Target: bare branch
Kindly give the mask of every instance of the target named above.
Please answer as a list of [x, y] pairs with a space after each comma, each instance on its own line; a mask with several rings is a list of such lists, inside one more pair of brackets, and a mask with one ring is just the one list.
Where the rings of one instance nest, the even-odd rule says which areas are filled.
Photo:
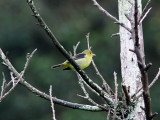
[[[16, 82], [15, 78], [16, 79], [13, 75], [13, 74], [12, 70], [10, 73], [11, 77], [11, 81], [8, 83], [6, 87], [7, 87], [11, 84], [9, 83], [13, 83], [12, 87], [4, 94], [4, 91], [5, 89], [2, 83], [3, 88], [1, 92], [0, 102], [1, 100], [2, 102], [2, 98], [3, 99], [13, 91], [20, 81], [24, 74], [26, 70], [30, 60], [34, 53], [35, 53], [36, 49], [30, 54], [32, 55], [28, 55], [27, 60], [25, 64], [24, 69], [20, 74], [20, 76]], [[0, 48], [0, 53], [1, 57], [4, 56], [2, 57], [6, 58], [1, 49]], [[6, 60], [5, 62], [4, 60], [5, 65], [7, 65], [9, 67], [7, 64]], [[4, 79], [3, 82], [5, 81]]]
[[126, 18], [130, 21], [131, 24], [133, 24], [133, 20], [130, 18], [128, 14], [125, 14]]
[[150, 89], [153, 85], [158, 79], [160, 75], [160, 67], [159, 70], [157, 74], [151, 83], [150, 83], [149, 87]]
[[93, 89], [83, 80], [84, 84], [94, 93], [98, 96], [100, 96], [99, 93], [98, 93]]
[[75, 69], [81, 76], [86, 83], [93, 89], [98, 93], [100, 94], [100, 96], [110, 104], [112, 104], [113, 103], [112, 99], [110, 99], [106, 92], [97, 84], [92, 81], [88, 76], [79, 66], [75, 61], [76, 60], [73, 60], [72, 56], [70, 56], [66, 50], [64, 48], [59, 42], [52, 32], [42, 18], [36, 8], [34, 4], [33, 0], [27, 0], [27, 2], [31, 9], [35, 17], [39, 23], [42, 28], [44, 29], [47, 34], [51, 39], [53, 43], [57, 48], [64, 56], [73, 66]]
[[92, 64], [96, 72], [96, 73], [101, 79], [103, 83], [103, 86], [107, 92], [110, 96], [114, 95], [114, 92], [112, 90], [103, 77], [100, 73], [93, 59], [92, 60]]
[[115, 94], [114, 107], [114, 113], [113, 120], [115, 119], [116, 114], [116, 110], [118, 103], [118, 87], [117, 78], [117, 74], [118, 73], [114, 72], [114, 78], [115, 90]]
[[120, 36], [120, 33], [114, 33], [116, 34], [112, 34], [111, 37]]
[[124, 85], [122, 85], [122, 88], [125, 95], [126, 103], [128, 106], [132, 104], [131, 103], [130, 95], [129, 95], [127, 87]]
[[92, 0], [95, 6], [99, 8], [98, 9], [104, 13], [104, 14], [110, 18], [116, 22], [114, 23], [121, 25], [123, 27], [131, 33], [132, 32], [130, 28], [128, 28], [125, 24], [120, 22], [118, 19], [113, 16], [101, 6], [98, 4], [96, 0]]
[[[10, 71], [14, 73], [14, 74], [18, 79], [20, 78], [21, 78], [20, 81], [19, 83], [23, 86], [25, 87], [31, 92], [35, 94], [36, 94], [36, 96], [43, 98], [50, 101], [50, 96], [47, 94], [37, 89], [31, 85], [22, 78], [21, 77], [21, 74], [17, 72], [17, 71], [6, 57], [0, 47], [0, 56], [1, 58], [4, 62]], [[87, 111], [91, 111], [95, 112], [99, 111], [103, 111], [102, 109], [96, 106], [81, 104], [74, 103], [62, 100], [55, 97], [52, 97], [54, 103], [67, 107], [75, 109], [83, 110]]]
[[[142, 89], [144, 88], [141, 88], [131, 97], [137, 99], [143, 95], [143, 90]], [[151, 88], [155, 83], [158, 79], [160, 75], [160, 67], [158, 71], [158, 72], [152, 82], [149, 84], [149, 88]]]
[[15, 83], [15, 78], [13, 76], [13, 72], [10, 72], [11, 80], [11, 81], [14, 87]]
[[[11, 84], [12, 83], [13, 85], [13, 81], [11, 80], [6, 84], [5, 88], [9, 87]], [[15, 79], [16, 79], [16, 78], [15, 77]], [[15, 80], [15, 82], [16, 82], [16, 81]]]
[[110, 110], [109, 108], [107, 116], [107, 120], [110, 120]]
[[30, 61], [34, 54], [37, 50], [36, 48], [31, 54], [29, 53], [28, 53], [26, 58], [27, 60], [24, 67], [24, 71], [23, 69], [22, 73], [23, 71], [23, 75], [26, 70], [28, 66]]
[[144, 14], [148, 7], [151, 2], [151, 0], [148, 0], [148, 1], [145, 6], [142, 12], [142, 14]]
[[83, 80], [81, 76], [77, 73], [78, 81], [79, 79], [79, 84], [82, 90], [85, 95], [86, 96], [83, 96], [79, 95], [79, 96], [84, 98], [85, 99], [86, 99], [94, 105], [99, 107], [103, 109], [104, 110], [108, 111], [108, 109], [107, 109], [103, 106], [97, 103], [93, 100], [90, 98], [89, 94], [86, 90], [83, 84]]
[[142, 16], [141, 14], [139, 21], [139, 25], [142, 24], [143, 20], [145, 19], [149, 12], [150, 12], [151, 8], [150, 8], [147, 10], [148, 7], [151, 2], [151, 0], [148, 0], [148, 1], [145, 6], [142, 12]]
[[70, 51], [69, 50], [69, 55], [72, 56], [72, 52]]
[[2, 87], [1, 85], [1, 89], [0, 102], [2, 98], [5, 91], [5, 87], [6, 81], [4, 73], [2, 71], [3, 78]]
[[139, 24], [142, 24], [143, 20], [145, 19], [152, 8], [152, 7], [148, 9], [145, 14], [142, 14], [141, 18], [140, 16]]
[[54, 105], [52, 97], [52, 85], [50, 85], [49, 94], [50, 92], [50, 99], [52, 111], [52, 119], [55, 120], [56, 120], [55, 116], [55, 112]]
[[107, 16], [113, 20], [117, 22], [119, 22], [118, 19], [113, 16], [101, 6], [98, 4], [96, 0], [92, 0], [95, 6], [98, 7], [99, 10], [106, 14], [106, 16]]
[[[13, 91], [18, 84], [21, 79], [23, 75], [22, 73], [21, 73], [19, 78], [15, 84], [2, 96], [0, 101], [2, 101], [2, 99], [3, 99]], [[14, 81], [13, 80], [13, 82], [14, 82]]]
[[150, 118], [151, 120], [156, 116], [159, 114], [156, 112], [151, 115], [153, 116], [150, 116]]
[[118, 99], [117, 95], [118, 97], [118, 87], [117, 78], [117, 74], [118, 73], [114, 72], [114, 78], [115, 90], [115, 102], [117, 102], [117, 97]]
[[137, 0], [135, 0], [134, 11], [135, 12], [134, 15], [134, 23], [135, 21], [134, 29], [135, 35], [134, 33], [135, 37], [134, 35], [135, 39], [135, 46], [138, 47], [139, 47], [139, 34], [138, 29], [139, 31], [138, 26], [139, 15], [138, 12], [139, 14], [138, 8], [138, 4]]
[[[75, 103], [69, 102], [61, 99], [55, 98], [57, 97], [52, 97], [54, 103], [57, 104], [67, 107], [74, 109], [84, 110], [86, 111], [90, 111], [94, 112], [103, 111], [102, 109], [97, 106], [88, 105]], [[50, 96], [47, 94], [37, 89], [22, 79], [22, 81], [20, 81], [21, 85], [23, 85], [25, 87], [31, 92], [35, 94], [39, 97], [43, 98], [50, 101]]]
[[89, 43], [89, 40], [90, 34], [89, 32], [86, 36], [87, 40], [87, 44], [89, 51], [91, 48], [91, 47]]
[[[99, 96], [99, 93], [98, 93], [93, 89], [82, 79], [85, 85], [94, 93]], [[80, 42], [79, 42], [75, 45], [77, 46], [73, 46], [73, 50], [74, 56], [76, 55], [76, 51]], [[78, 96], [82, 97], [83, 96], [78, 95]], [[77, 75], [78, 76], [79, 76], [78, 72]]]
[[75, 45], [77, 46], [73, 46], [74, 56], [76, 55], [76, 51], [80, 43], [80, 41]]
[[[81, 78], [85, 85], [94, 93], [99, 96], [99, 93], [98, 93], [88, 85], [83, 79]], [[76, 51], [80, 42], [77, 43], [76, 46], [73, 46], [73, 53], [74, 53], [74, 57], [76, 55]], [[79, 76], [79, 74], [77, 73], [77, 76]], [[82, 97], [81, 95], [78, 95], [78, 96]], [[83, 97], [84, 98], [84, 96]], [[79, 78], [79, 77], [78, 78]]]
[[140, 47], [139, 36], [139, 15], [138, 4], [138, 0], [135, 0], [134, 13], [134, 20], [135, 24], [134, 25], [134, 32], [133, 36], [135, 43], [135, 50], [134, 50], [137, 57], [138, 64], [141, 74], [141, 79], [143, 87], [143, 96], [145, 108], [145, 112], [146, 118], [148, 120], [150, 120], [150, 116], [152, 115], [151, 108], [151, 101], [149, 89], [148, 84], [148, 73], [149, 72], [145, 71], [146, 65], [145, 66], [145, 61], [142, 50], [144, 48], [140, 48], [141, 46]]
[[117, 98], [118, 94], [118, 87], [117, 78], [117, 74], [118, 73], [114, 72], [114, 78], [115, 90], [115, 102], [117, 106], [117, 104], [118, 98], [117, 100], [118, 96]]
[[[102, 80], [103, 86], [107, 92], [110, 96], [115, 94], [114, 93], [112, 90], [103, 77], [100, 73], [93, 59], [92, 60], [92, 64], [96, 72], [96, 73], [100, 78]], [[89, 50], [91, 48], [89, 42], [89, 34], [90, 36], [89, 32], [86, 36], [87, 40], [87, 45]]]
[[[107, 105], [103, 106], [105, 105], [101, 105], [97, 103], [90, 98], [88, 93], [85, 88], [83, 84], [83, 80], [81, 76], [77, 73], [77, 76], [79, 80], [79, 85], [80, 83], [81, 88], [83, 91], [85, 95], [86, 96], [78, 95], [79, 96], [85, 99], [86, 99], [92, 103], [93, 105], [97, 106], [103, 110], [108, 111], [108, 114], [107, 119], [109, 116], [111, 112], [112, 116], [114, 114], [114, 117], [118, 119], [118, 120], [122, 120], [116, 115], [116, 111], [115, 114], [114, 111], [111, 107], [110, 109], [110, 106]], [[107, 106], [108, 108], [106, 108]]]
[[147, 73], [149, 69], [152, 65], [152, 64], [151, 62], [147, 64], [145, 70]]

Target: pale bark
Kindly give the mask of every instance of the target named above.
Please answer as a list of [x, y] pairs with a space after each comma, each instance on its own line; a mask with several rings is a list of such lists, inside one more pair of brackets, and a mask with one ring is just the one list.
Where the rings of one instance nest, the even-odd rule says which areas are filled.
[[[131, 97], [135, 92], [136, 94], [137, 90], [141, 88], [142, 87], [141, 80], [141, 74], [138, 65], [137, 58], [135, 53], [130, 51], [129, 49], [135, 50], [134, 49], [134, 41], [132, 38], [132, 34], [123, 27], [120, 26], [120, 31], [119, 29], [120, 37], [120, 50], [121, 68], [122, 80], [122, 84], [126, 85], [129, 89], [130, 93], [129, 94]], [[124, 23], [128, 28], [132, 29], [132, 27], [131, 22], [132, 21], [134, 24], [134, 18], [133, 20], [134, 14], [134, 5], [130, 4], [132, 3], [127, 2], [130, 0], [120, 0], [118, 1], [119, 13], [119, 18], [120, 22]], [[132, 118], [136, 120], [145, 120], [145, 116], [144, 112], [140, 107], [140, 106], [144, 106], [143, 103], [143, 99], [141, 98], [132, 114], [130, 114], [129, 118]], [[143, 34], [142, 27], [141, 25], [139, 28], [139, 34], [140, 40], [141, 50], [143, 53], [144, 56], [143, 38]], [[141, 0], [139, 0], [139, 14], [142, 11]], [[128, 15], [131, 20], [129, 21], [125, 15]], [[130, 1], [133, 2], [134, 3], [134, 1]]]

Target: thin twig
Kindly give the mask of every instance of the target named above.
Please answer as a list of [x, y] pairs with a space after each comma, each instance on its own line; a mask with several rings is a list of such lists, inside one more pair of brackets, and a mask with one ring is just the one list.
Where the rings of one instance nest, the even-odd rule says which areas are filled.
[[[13, 85], [13, 81], [11, 80], [6, 84], [5, 89], [11, 85], [11, 82]], [[18, 78], [14, 77], [15, 81], [14, 81], [16, 84], [16, 79]], [[11, 71], [11, 73], [12, 73], [12, 72]]]
[[[115, 90], [115, 103], [117, 106], [118, 98], [117, 100], [118, 96], [118, 87], [117, 78], [117, 74], [118, 73], [114, 72], [114, 78]], [[116, 106], [115, 107], [116, 109]]]
[[150, 119], [152, 119], [159, 114], [156, 112], [151, 115], [153, 116], [150, 116]]
[[[99, 96], [99, 93], [98, 93], [93, 89], [82, 79], [85, 85], [94, 93]], [[76, 45], [77, 46], [73, 46], [73, 51], [75, 57], [76, 53], [78, 47], [80, 43], [79, 41]], [[77, 77], [79, 75], [77, 72]]]
[[[93, 105], [97, 106], [102, 109], [109, 112], [110, 115], [110, 112], [113, 116], [113, 113], [115, 117], [116, 118], [119, 120], [121, 119], [116, 115], [116, 113], [114, 114], [114, 112], [114, 110], [107, 105], [106, 105], [104, 106], [103, 104], [103, 106], [99, 104], [94, 101], [90, 98], [88, 93], [85, 88], [83, 84], [83, 80], [81, 76], [77, 73], [77, 78], [78, 76], [80, 86], [82, 90], [85, 95], [86, 96], [78, 95], [79, 96], [85, 99], [86, 99], [92, 103]], [[107, 106], [107, 109], [106, 107]]]
[[148, 9], [145, 14], [140, 17], [139, 24], [140, 25], [147, 16], [150, 11], [151, 11], [152, 7]]
[[13, 72], [10, 72], [11, 80], [11, 81], [14, 87], [15, 83], [15, 78], [13, 76]]
[[23, 75], [22, 73], [21, 73], [19, 78], [15, 84], [2, 96], [1, 100], [2, 102], [2, 98], [3, 99], [7, 96], [13, 91], [20, 81]]
[[[92, 64], [95, 70], [97, 75], [99, 76], [102, 81], [103, 85], [105, 89], [108, 93], [110, 96], [115, 94], [114, 93], [112, 90], [103, 77], [100, 73], [93, 59], [92, 60]], [[88, 49], [90, 49], [91, 48], [89, 42], [89, 34], [90, 36], [89, 32], [86, 36]]]
[[2, 72], [3, 78], [2, 87], [1, 85], [1, 89], [0, 102], [2, 98], [5, 91], [5, 87], [6, 81], [5, 77], [4, 72]]
[[[149, 88], [151, 88], [155, 83], [158, 79], [160, 75], [160, 67], [158, 71], [158, 72], [155, 77], [149, 85]], [[135, 96], [136, 99], [142, 96], [143, 94], [143, 90], [142, 89], [144, 88], [140, 88], [132, 97], [133, 99]], [[142, 93], [139, 93], [140, 92]]]
[[114, 33], [116, 34], [112, 34], [111, 37], [120, 36], [120, 33]]
[[103, 77], [100, 73], [93, 59], [92, 60], [92, 64], [95, 70], [97, 75], [101, 78], [103, 85], [103, 86], [107, 92], [109, 94], [111, 95], [109, 96], [114, 95], [114, 92], [112, 90]]
[[115, 119], [116, 114], [116, 110], [118, 103], [117, 105], [118, 101], [118, 87], [117, 78], [117, 74], [118, 73], [114, 72], [114, 78], [115, 90], [115, 94], [114, 107], [114, 113], [113, 120]]
[[152, 65], [152, 63], [150, 61], [146, 66], [145, 70], [147, 73], [149, 69]]
[[160, 75], [160, 67], [159, 70], [156, 76], [151, 83], [150, 82], [149, 88], [153, 86], [153, 85], [158, 79]]
[[52, 111], [52, 119], [55, 120], [56, 120], [55, 113], [54, 105], [52, 97], [52, 85], [50, 85], [49, 94], [50, 92], [50, 99]]
[[80, 43], [80, 41], [75, 45], [77, 46], [73, 46], [74, 56], [76, 55], [76, 51]]
[[148, 0], [148, 1], [145, 6], [142, 12], [142, 14], [144, 14], [148, 7], [151, 2], [151, 0]]
[[110, 110], [109, 108], [107, 116], [107, 120], [110, 120]]
[[70, 51], [69, 50], [69, 55], [72, 56], [72, 52]]
[[116, 22], [114, 23], [121, 25], [123, 27], [131, 33], [132, 32], [130, 28], [128, 28], [125, 24], [120, 22], [118, 19], [113, 16], [101, 6], [98, 4], [96, 0], [92, 0], [95, 6], [99, 8], [98, 9], [104, 13], [104, 14], [110, 18]]
[[147, 10], [148, 7], [151, 2], [151, 0], [148, 0], [148, 1], [145, 6], [142, 12], [142, 16], [141, 14], [139, 21], [139, 26], [143, 21], [144, 19], [150, 11], [152, 9], [150, 8]]
[[90, 37], [90, 33], [89, 32], [86, 36], [88, 49], [90, 50], [91, 48], [89, 41]]
[[[36, 51], [36, 49], [31, 53], [32, 54], [28, 56], [25, 64], [24, 69], [20, 74], [20, 75], [17, 81], [16, 82], [15, 84], [15, 77], [13, 76], [13, 72], [10, 72], [11, 77], [11, 81], [13, 84], [11, 88], [3, 95], [1, 94], [2, 95], [0, 101], [2, 101], [2, 99], [3, 99], [13, 91], [20, 81], [24, 74], [28, 66], [30, 60], [33, 55]], [[2, 57], [3, 56], [6, 58], [4, 54], [3, 55], [2, 51], [0, 51]], [[4, 90], [5, 90], [4, 85], [3, 87], [2, 94]], [[7, 62], [4, 61], [4, 62], [7, 66]], [[8, 86], [10, 84], [7, 84], [7, 88]]]
[[97, 103], [93, 100], [90, 98], [89, 94], [86, 90], [83, 84], [83, 80], [81, 76], [77, 73], [78, 81], [79, 79], [79, 84], [82, 90], [85, 95], [86, 96], [77, 95], [86, 99], [94, 105], [99, 107], [103, 109], [104, 110], [108, 111], [108, 109], [107, 109], [103, 106]]
[[26, 70], [28, 66], [30, 61], [34, 54], [37, 50], [36, 48], [31, 54], [29, 52], [27, 55], [26, 60], [27, 58], [24, 68], [23, 72], [22, 70], [23, 73], [23, 75]]

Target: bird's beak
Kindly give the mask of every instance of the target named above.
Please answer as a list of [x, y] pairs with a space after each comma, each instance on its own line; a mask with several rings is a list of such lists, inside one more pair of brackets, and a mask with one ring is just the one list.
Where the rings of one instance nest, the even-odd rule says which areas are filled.
[[96, 56], [97, 55], [93, 53], [92, 56]]

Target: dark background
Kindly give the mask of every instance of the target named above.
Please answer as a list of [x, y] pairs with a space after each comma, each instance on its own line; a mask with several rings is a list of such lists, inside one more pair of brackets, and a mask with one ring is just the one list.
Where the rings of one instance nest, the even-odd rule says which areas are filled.
[[[26, 60], [26, 54], [31, 52], [36, 48], [38, 49], [33, 57], [25, 74], [25, 80], [40, 90], [48, 93], [50, 84], [53, 86], [53, 96], [69, 101], [78, 103], [89, 104], [89, 102], [77, 96], [77, 94], [83, 95], [82, 91], [79, 86], [75, 72], [71, 71], [63, 71], [60, 69], [51, 70], [49, 66], [63, 62], [65, 59], [59, 51], [55, 47], [42, 29], [42, 28], [35, 24], [38, 22], [31, 15], [31, 11], [25, 0], [0, 0], [0, 46], [4, 52], [9, 51], [8, 57], [12, 63], [19, 72], [22, 71]], [[97, 55], [94, 59], [97, 66], [107, 82], [114, 90], [113, 73], [115, 70], [118, 74], [118, 82], [121, 83], [120, 60], [120, 47], [119, 37], [110, 38], [110, 36], [114, 33], [118, 32], [118, 26], [114, 24], [112, 20], [107, 17], [94, 6], [91, 0], [35, 0], [35, 3], [41, 15], [56, 36], [67, 51], [73, 51], [73, 46], [80, 40], [80, 44], [77, 51], [80, 52], [87, 48], [85, 35], [90, 31], [90, 43], [92, 47], [92, 51]], [[52, 114], [50, 106], [50, 102], [36, 96], [20, 85], [18, 85], [15, 90], [0, 103], [0, 120], [52, 120]], [[152, 62], [153, 64], [149, 72], [149, 77], [150, 83], [155, 76], [160, 65], [159, 58], [160, 60], [160, 40], [159, 42], [160, 34], [160, 6], [160, 0], [152, 0], [151, 6], [153, 7], [150, 13], [143, 23], [144, 39], [146, 58], [146, 62]], [[106, 113], [102, 112], [96, 112], [96, 113], [81, 111], [63, 107], [59, 105], [55, 105], [56, 115], [57, 119], [62, 120], [106, 120]], [[155, 85], [151, 88], [152, 106], [152, 111], [160, 113], [160, 108], [159, 104], [160, 98], [160, 81], [157, 81]], [[104, 0], [99, 3], [112, 14], [117, 17], [117, 0]], [[92, 79], [101, 86], [101, 80], [96, 75], [92, 66], [91, 66], [85, 70]], [[10, 80], [9, 70], [0, 64], [0, 72], [5, 72], [6, 79]], [[90, 91], [90, 94], [95, 101], [101, 102], [101, 100], [92, 93]], [[0, 73], [0, 86], [2, 82], [2, 76]], [[147, 1], [148, 0], [143, 0], [143, 6]]]

